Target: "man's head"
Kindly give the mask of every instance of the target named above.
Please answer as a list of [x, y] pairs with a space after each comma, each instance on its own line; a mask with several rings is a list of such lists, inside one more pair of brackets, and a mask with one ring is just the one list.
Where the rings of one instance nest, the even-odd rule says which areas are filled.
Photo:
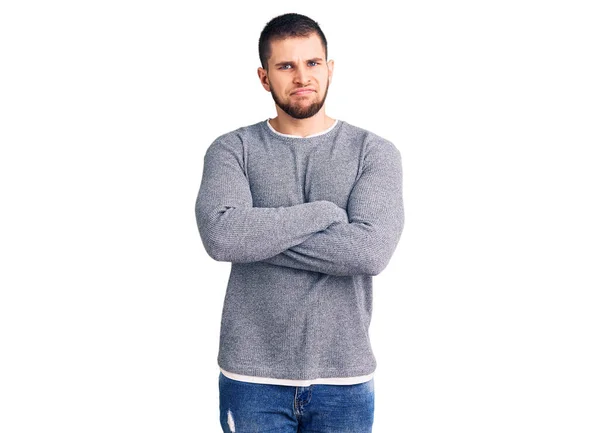
[[[327, 61], [327, 41], [318, 24], [307, 16], [291, 13], [273, 18], [264, 28], [259, 39], [259, 55], [262, 67], [258, 68], [258, 73], [261, 83], [266, 90], [270, 92], [277, 106], [291, 117], [301, 119], [311, 117], [320, 111], [325, 101], [334, 65], [333, 60]], [[309, 89], [304, 93], [296, 91], [304, 88]]]

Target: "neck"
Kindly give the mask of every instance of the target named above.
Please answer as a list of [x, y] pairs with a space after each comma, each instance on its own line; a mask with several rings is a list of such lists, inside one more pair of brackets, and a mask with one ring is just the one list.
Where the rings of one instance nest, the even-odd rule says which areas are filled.
[[324, 131], [331, 127], [334, 124], [335, 120], [325, 114], [323, 110], [310, 118], [302, 119], [297, 119], [290, 116], [286, 113], [278, 109], [278, 115], [269, 121], [272, 127], [277, 131], [284, 134], [295, 135], [305, 137]]

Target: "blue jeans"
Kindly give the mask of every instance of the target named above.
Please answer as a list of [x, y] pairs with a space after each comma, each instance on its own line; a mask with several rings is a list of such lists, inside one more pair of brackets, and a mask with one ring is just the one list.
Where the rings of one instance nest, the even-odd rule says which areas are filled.
[[220, 422], [224, 433], [371, 433], [374, 416], [374, 378], [364, 383], [352, 385], [326, 385], [318, 384], [305, 387], [250, 383], [231, 379], [220, 373], [219, 377], [220, 407]]

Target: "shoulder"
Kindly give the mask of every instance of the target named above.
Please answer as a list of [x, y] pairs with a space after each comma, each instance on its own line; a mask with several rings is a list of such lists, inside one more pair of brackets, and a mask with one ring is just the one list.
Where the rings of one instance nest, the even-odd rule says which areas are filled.
[[226, 149], [232, 151], [237, 151], [241, 152], [244, 148], [244, 144], [256, 136], [261, 134], [261, 131], [263, 127], [264, 120], [259, 122], [241, 127], [224, 133], [218, 136], [212, 141], [207, 150], [207, 153], [213, 151]]
[[213, 143], [226, 142], [231, 142], [233, 141], [242, 142], [254, 135], [258, 134], [263, 126], [264, 120], [256, 123], [244, 126], [238, 128], [227, 132], [220, 135], [214, 139]]
[[392, 154], [399, 155], [399, 149], [392, 141], [377, 134], [371, 131], [343, 121], [343, 127], [340, 132], [345, 137], [343, 138], [357, 142], [363, 149], [364, 154], [375, 153]]

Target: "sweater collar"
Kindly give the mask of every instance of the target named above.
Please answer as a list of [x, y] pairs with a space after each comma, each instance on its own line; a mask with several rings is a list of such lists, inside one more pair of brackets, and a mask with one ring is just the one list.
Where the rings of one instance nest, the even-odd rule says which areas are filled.
[[297, 135], [290, 134], [286, 134], [276, 131], [272, 126], [269, 121], [271, 118], [266, 119], [266, 123], [269, 129], [276, 134], [280, 136], [292, 138], [307, 138], [316, 137], [327, 133], [334, 129], [338, 123], [338, 119], [336, 119], [334, 123], [327, 129], [323, 131], [304, 137]]

